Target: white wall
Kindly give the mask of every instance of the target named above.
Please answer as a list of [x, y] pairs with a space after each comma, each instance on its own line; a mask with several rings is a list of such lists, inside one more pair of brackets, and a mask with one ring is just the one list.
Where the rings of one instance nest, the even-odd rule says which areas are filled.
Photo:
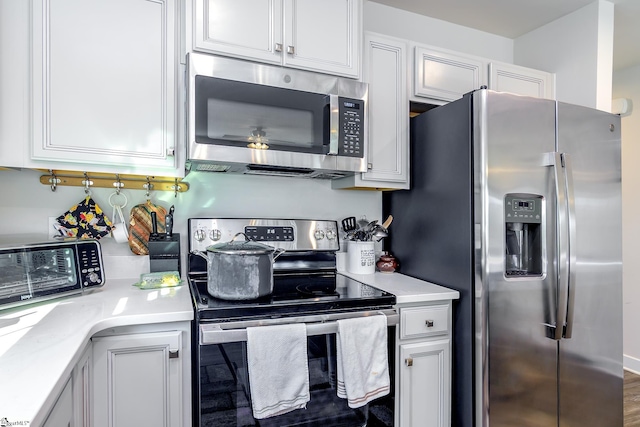
[[622, 246], [623, 250], [623, 335], [624, 367], [640, 373], [640, 336], [637, 329], [640, 324], [640, 277], [634, 267], [640, 258], [640, 222], [638, 221], [640, 209], [640, 198], [637, 190], [640, 186], [640, 170], [637, 166], [640, 158], [640, 110], [634, 112], [633, 108], [640, 107], [640, 65], [616, 71], [613, 77], [613, 98], [626, 98], [631, 100], [632, 107], [630, 115], [622, 117], [622, 208], [623, 234]]
[[405, 11], [365, 0], [364, 5], [364, 30], [379, 33], [420, 43], [495, 60], [509, 63], [513, 63], [513, 40], [481, 31], [425, 16]]
[[613, 56], [613, 46], [614, 6], [610, 1], [598, 0], [591, 4], [516, 39], [514, 45], [514, 62], [519, 65], [556, 73], [556, 98], [561, 101], [609, 111], [611, 106], [611, 91]]
[[[381, 220], [381, 191], [332, 190], [330, 181], [280, 177], [260, 177], [193, 172], [184, 179], [190, 184], [190, 190], [175, 197], [173, 192], [151, 191], [151, 201], [167, 208], [175, 204], [175, 232], [181, 233], [183, 256], [186, 252], [187, 219], [191, 217], [274, 217], [340, 220], [347, 216], [366, 217], [371, 220], [376, 219]], [[53, 193], [48, 185], [40, 184], [39, 179], [43, 172], [32, 170], [0, 170], [0, 236], [25, 233], [45, 236], [48, 231], [48, 218], [60, 216], [70, 207], [85, 198], [84, 187], [69, 187], [59, 186]], [[103, 188], [93, 188], [92, 197], [112, 220], [113, 209], [109, 204], [109, 197], [115, 190]], [[132, 206], [146, 201], [146, 195], [144, 190], [122, 190], [129, 202], [124, 210], [125, 219], [129, 219], [129, 211]], [[118, 250], [117, 255], [127, 254], [133, 256], [129, 251]], [[110, 236], [104, 241], [113, 247]], [[115, 203], [124, 199], [114, 196]], [[120, 249], [128, 249], [127, 244], [122, 244]], [[106, 271], [111, 278], [114, 272]]]

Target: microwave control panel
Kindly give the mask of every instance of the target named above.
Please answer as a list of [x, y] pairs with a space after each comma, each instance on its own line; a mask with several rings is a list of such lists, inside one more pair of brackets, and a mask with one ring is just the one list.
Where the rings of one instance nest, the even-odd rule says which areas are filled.
[[364, 100], [341, 98], [339, 99], [340, 133], [338, 154], [351, 157], [357, 157], [361, 158], [365, 155], [363, 147], [364, 141], [363, 137], [364, 131]]

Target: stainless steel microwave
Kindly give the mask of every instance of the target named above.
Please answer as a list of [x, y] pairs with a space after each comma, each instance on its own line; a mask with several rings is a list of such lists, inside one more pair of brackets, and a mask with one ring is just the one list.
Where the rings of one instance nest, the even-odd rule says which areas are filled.
[[38, 243], [22, 243], [22, 239], [13, 239], [14, 243], [8, 243], [4, 237], [0, 243], [0, 310], [24, 304], [81, 292], [87, 289], [103, 286], [105, 278], [100, 244], [94, 240], [64, 241], [54, 241]]
[[199, 171], [278, 175], [331, 179], [367, 171], [367, 107], [368, 85], [354, 80], [316, 73], [210, 55], [190, 53], [188, 58], [187, 169]]

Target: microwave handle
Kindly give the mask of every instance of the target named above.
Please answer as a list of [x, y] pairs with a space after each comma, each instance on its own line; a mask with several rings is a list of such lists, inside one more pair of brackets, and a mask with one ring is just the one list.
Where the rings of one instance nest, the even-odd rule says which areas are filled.
[[337, 95], [331, 94], [327, 97], [329, 98], [329, 117], [330, 121], [329, 128], [329, 148], [328, 155], [338, 155], [339, 144], [340, 126], [339, 103], [339, 96]]

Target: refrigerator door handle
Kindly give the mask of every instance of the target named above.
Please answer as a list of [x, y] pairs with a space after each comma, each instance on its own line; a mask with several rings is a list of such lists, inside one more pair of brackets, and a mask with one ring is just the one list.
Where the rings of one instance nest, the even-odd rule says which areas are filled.
[[575, 201], [572, 164], [570, 156], [566, 153], [561, 154], [562, 164], [565, 174], [566, 198], [568, 217], [568, 244], [567, 248], [568, 268], [569, 269], [567, 279], [568, 297], [566, 319], [563, 337], [567, 339], [571, 338], [573, 325], [576, 284], [575, 278], [576, 266], [576, 257], [575, 253], [576, 245], [576, 228]]
[[558, 264], [556, 296], [557, 296], [556, 319], [555, 325], [551, 324], [547, 325], [550, 329], [548, 337], [557, 340], [563, 339], [564, 325], [567, 313], [567, 304], [569, 279], [568, 244], [568, 225], [567, 198], [565, 172], [563, 165], [563, 158], [561, 153], [554, 152], [552, 153], [547, 153], [545, 164], [553, 166], [556, 195], [557, 217], [557, 236]]

